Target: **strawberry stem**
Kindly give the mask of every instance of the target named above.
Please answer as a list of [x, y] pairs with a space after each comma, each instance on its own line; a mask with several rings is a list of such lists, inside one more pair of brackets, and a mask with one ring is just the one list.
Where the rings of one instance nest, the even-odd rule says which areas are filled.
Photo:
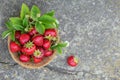
[[34, 55], [35, 57], [39, 57], [41, 54], [40, 50], [38, 49], [39, 50], [35, 50]]
[[79, 62], [78, 58], [75, 57], [74, 60], [77, 64]]
[[25, 46], [25, 47], [29, 49], [33, 47], [34, 46], [33, 42], [30, 41], [26, 43]]
[[45, 36], [45, 38], [51, 41], [51, 40], [55, 41], [56, 39], [56, 37], [53, 37], [49, 35], [47, 36]]

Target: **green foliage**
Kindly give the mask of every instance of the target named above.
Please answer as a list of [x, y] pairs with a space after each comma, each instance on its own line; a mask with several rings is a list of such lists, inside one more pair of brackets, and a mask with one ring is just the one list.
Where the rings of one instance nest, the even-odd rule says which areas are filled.
[[20, 17], [21, 19], [25, 19], [23, 18], [27, 15], [29, 15], [30, 11], [28, 6], [24, 3], [23, 3], [21, 8]]
[[39, 22], [36, 22], [35, 27], [37, 31], [41, 34], [43, 34], [45, 30], [45, 28], [43, 24]]
[[[28, 32], [29, 30], [29, 28], [32, 28], [30, 27], [35, 26], [36, 30], [41, 34], [44, 34], [45, 29], [56, 28], [58, 28], [59, 23], [57, 19], [54, 17], [55, 11], [53, 10], [46, 13], [42, 15], [41, 16], [41, 12], [38, 6], [34, 5], [32, 6], [31, 11], [29, 8], [24, 2], [21, 7], [20, 16], [21, 17], [11, 17], [8, 19], [10, 20], [5, 23], [8, 30], [7, 30], [2, 33], [2, 37], [3, 39], [10, 35], [12, 40], [15, 40], [15, 36], [14, 38], [15, 32], [16, 30], [20, 30], [22, 32]], [[60, 53], [60, 48], [59, 51]]]
[[31, 11], [31, 18], [34, 20], [38, 19], [36, 18], [39, 17], [40, 13], [40, 10], [37, 6], [33, 5]]
[[53, 45], [51, 48], [55, 50], [60, 54], [62, 53], [62, 48], [67, 47], [68, 43], [66, 42], [61, 42], [56, 45]]

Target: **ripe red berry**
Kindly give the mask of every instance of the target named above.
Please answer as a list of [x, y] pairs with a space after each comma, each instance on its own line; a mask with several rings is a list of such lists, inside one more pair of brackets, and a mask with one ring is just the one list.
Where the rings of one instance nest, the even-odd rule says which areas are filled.
[[23, 34], [22, 33], [19, 40], [22, 45], [23, 45], [30, 40], [30, 35], [29, 35], [26, 33]]
[[23, 52], [21, 53], [25, 53], [27, 55], [32, 55], [36, 49], [36, 46], [31, 42], [27, 42], [24, 46], [21, 51]]
[[44, 54], [45, 50], [41, 47], [39, 47], [37, 48], [41, 51], [40, 52]]
[[44, 57], [44, 53], [43, 53], [38, 49], [36, 50], [35, 50], [34, 54], [33, 52], [34, 57], [39, 58], [43, 58]]
[[44, 39], [43, 44], [43, 48], [45, 49], [49, 49], [51, 45], [51, 43], [48, 39]]
[[43, 36], [41, 35], [37, 35], [32, 38], [33, 43], [37, 46], [42, 46], [43, 44]]
[[35, 63], [39, 63], [44, 59], [40, 58], [33, 57], [34, 64]]
[[15, 53], [16, 52], [20, 51], [21, 48], [20, 45], [13, 41], [11, 42], [10, 43], [10, 48], [11, 52]]
[[44, 35], [45, 36], [49, 36], [56, 37], [57, 35], [57, 31], [54, 29], [46, 29]]
[[30, 61], [30, 57], [24, 54], [23, 54], [21, 55], [20, 55], [19, 59], [21, 60], [19, 61], [25, 62], [29, 62]]
[[51, 50], [46, 50], [44, 54], [45, 57], [51, 56], [53, 53], [53, 51]]
[[34, 35], [37, 34], [37, 32], [34, 26], [31, 30], [30, 28], [29, 35], [32, 36]]
[[74, 67], [78, 65], [78, 59], [73, 56], [69, 56], [67, 59], [67, 61], [68, 65]]
[[18, 41], [19, 40], [21, 33], [21, 31], [15, 31], [15, 37]]

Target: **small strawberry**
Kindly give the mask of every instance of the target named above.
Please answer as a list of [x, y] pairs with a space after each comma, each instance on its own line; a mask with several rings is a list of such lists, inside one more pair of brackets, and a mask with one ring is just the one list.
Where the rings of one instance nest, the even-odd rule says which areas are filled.
[[10, 49], [12, 53], [14, 53], [20, 51], [21, 48], [20, 45], [13, 41], [11, 41], [10, 44]]
[[22, 33], [19, 40], [22, 45], [23, 45], [30, 40], [30, 35], [29, 35], [26, 33], [23, 34]]
[[42, 47], [38, 47], [38, 48], [43, 55], [45, 51]]
[[73, 67], [77, 66], [78, 64], [78, 58], [76, 58], [76, 57], [72, 55], [73, 56], [69, 56], [67, 59], [68, 66], [69, 65]]
[[54, 29], [46, 29], [44, 35], [45, 36], [49, 36], [56, 37], [57, 35], [57, 31]]
[[21, 60], [19, 61], [25, 62], [29, 62], [30, 61], [30, 57], [24, 54], [21, 54], [19, 58]]
[[46, 50], [44, 54], [45, 57], [51, 56], [53, 53], [53, 51], [51, 50]]
[[34, 45], [33, 43], [29, 41], [30, 42], [27, 42], [24, 46], [21, 51], [23, 52], [21, 53], [25, 53], [27, 55], [32, 55], [36, 49], [35, 43]]
[[39, 63], [44, 59], [40, 58], [33, 57], [33, 62], [35, 63]]
[[36, 27], [31, 28], [29, 31], [29, 35], [32, 36], [36, 34], [37, 34], [37, 32], [35, 28]]
[[34, 54], [33, 52], [34, 57], [39, 58], [43, 58], [44, 57], [44, 53], [43, 53], [38, 49], [36, 50], [35, 50]]
[[37, 35], [32, 38], [33, 43], [37, 46], [42, 46], [43, 44], [43, 36], [41, 35]]
[[49, 49], [51, 45], [51, 43], [48, 39], [44, 39], [43, 44], [43, 48], [45, 49]]
[[21, 33], [21, 31], [15, 31], [15, 37], [18, 41], [19, 40]]

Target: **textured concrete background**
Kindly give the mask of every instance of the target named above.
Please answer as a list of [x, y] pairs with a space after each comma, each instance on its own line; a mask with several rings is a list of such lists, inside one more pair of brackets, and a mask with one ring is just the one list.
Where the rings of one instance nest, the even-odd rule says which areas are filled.
[[[56, 12], [56, 16], [60, 22], [60, 27], [59, 29], [61, 30], [60, 35], [61, 36], [63, 41], [67, 41], [66, 40], [70, 42], [70, 46], [64, 50], [64, 51], [63, 55], [58, 55], [57, 58], [44, 68], [36, 70], [32, 70], [26, 69], [18, 65], [12, 65], [15, 63], [10, 56], [7, 47], [7, 39], [3, 40], [2, 40], [0, 35], [0, 80], [120, 80], [120, 0], [0, 0], [0, 34], [5, 30], [6, 30], [5, 24], [3, 24], [7, 21], [9, 17], [14, 16], [18, 16], [19, 14], [20, 9], [21, 5], [23, 2], [27, 4], [31, 7], [34, 4], [38, 5], [41, 10], [43, 13], [51, 10], [55, 10]], [[72, 54], [76, 55], [80, 58], [80, 62], [78, 66], [79, 67], [74, 68], [70, 67], [66, 64], [66, 57]], [[69, 73], [72, 72], [73, 70], [73, 73]]]

